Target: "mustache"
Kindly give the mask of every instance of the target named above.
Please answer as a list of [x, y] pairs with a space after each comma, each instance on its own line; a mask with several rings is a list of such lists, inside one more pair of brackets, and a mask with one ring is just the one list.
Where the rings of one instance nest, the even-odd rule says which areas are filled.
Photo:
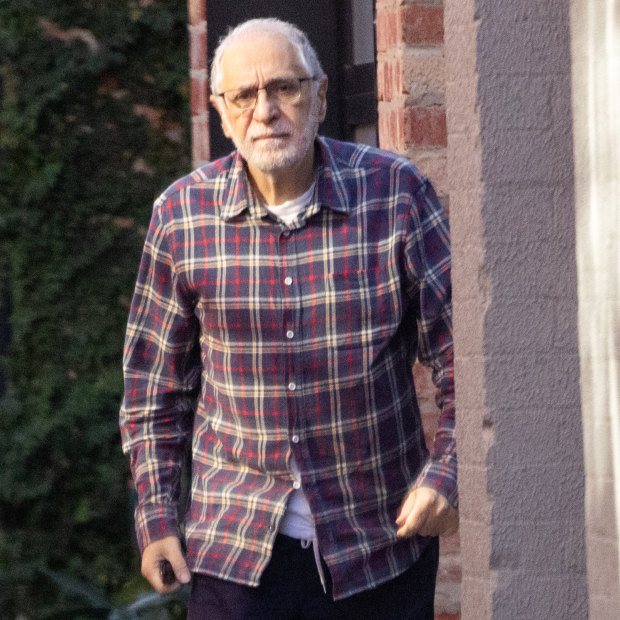
[[272, 126], [269, 131], [259, 130], [261, 129], [253, 130], [248, 130], [245, 138], [252, 139], [256, 139], [272, 137], [278, 135], [285, 134], [289, 134], [293, 133], [293, 127], [288, 123], [279, 123], [279, 124]]

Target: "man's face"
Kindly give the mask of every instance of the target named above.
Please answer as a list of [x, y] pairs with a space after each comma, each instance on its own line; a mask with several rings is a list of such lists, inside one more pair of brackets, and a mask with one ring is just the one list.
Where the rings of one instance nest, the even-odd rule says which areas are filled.
[[[254, 108], [244, 111], [229, 109], [221, 97], [214, 95], [211, 99], [220, 114], [225, 135], [231, 139], [250, 167], [264, 173], [269, 173], [292, 168], [310, 155], [319, 124], [325, 117], [325, 95], [327, 84], [326, 79], [321, 82], [315, 96], [316, 85], [311, 79], [301, 83], [301, 98], [295, 103], [279, 103], [276, 97], [268, 97], [266, 91], [260, 89]], [[219, 92], [248, 87], [261, 87], [275, 80], [286, 78], [310, 78], [300, 59], [296, 48], [282, 35], [275, 33], [249, 33], [232, 42], [222, 55]]]

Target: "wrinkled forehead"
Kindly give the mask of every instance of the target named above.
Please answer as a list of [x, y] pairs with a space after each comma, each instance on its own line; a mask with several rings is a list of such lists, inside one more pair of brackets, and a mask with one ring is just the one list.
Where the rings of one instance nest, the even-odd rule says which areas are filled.
[[309, 75], [299, 48], [283, 34], [278, 32], [249, 32], [240, 34], [230, 41], [222, 53], [220, 64], [220, 90], [241, 85], [257, 84], [275, 77], [290, 76], [300, 77]]

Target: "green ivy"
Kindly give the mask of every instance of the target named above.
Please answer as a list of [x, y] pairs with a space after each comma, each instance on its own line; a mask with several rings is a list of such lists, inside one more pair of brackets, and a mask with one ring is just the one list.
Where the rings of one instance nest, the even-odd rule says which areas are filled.
[[122, 390], [121, 357], [125, 323], [153, 198], [174, 179], [190, 170], [186, 3], [173, 0], [0, 0], [0, 297], [10, 301], [11, 343], [2, 361], [7, 390], [0, 404], [0, 609], [8, 618], [21, 614], [31, 619], [58, 612], [65, 600], [45, 574], [53, 571], [90, 583], [106, 595], [122, 599], [144, 586], [137, 580], [138, 560], [133, 540], [128, 465], [120, 450], [117, 419]]

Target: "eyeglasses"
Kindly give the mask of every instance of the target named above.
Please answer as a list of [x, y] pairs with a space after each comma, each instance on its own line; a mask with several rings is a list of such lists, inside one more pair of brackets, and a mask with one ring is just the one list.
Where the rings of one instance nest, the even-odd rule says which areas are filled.
[[264, 90], [268, 98], [275, 99], [281, 104], [293, 104], [298, 102], [301, 97], [301, 93], [302, 83], [308, 81], [314, 81], [315, 77], [307, 77], [303, 78], [282, 78], [272, 80], [262, 87], [248, 87], [228, 90], [217, 95], [223, 98], [227, 108], [234, 110], [248, 110], [253, 108], [256, 104], [259, 91]]

